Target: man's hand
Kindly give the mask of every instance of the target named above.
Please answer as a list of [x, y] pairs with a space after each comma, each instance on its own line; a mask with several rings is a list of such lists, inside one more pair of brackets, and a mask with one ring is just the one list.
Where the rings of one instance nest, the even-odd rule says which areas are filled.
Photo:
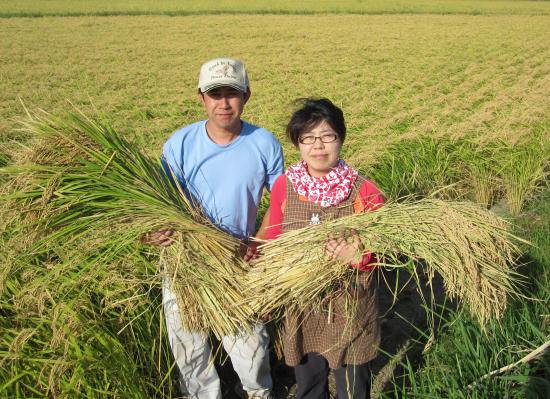
[[247, 243], [243, 243], [244, 247], [242, 252], [244, 252], [242, 256], [245, 262], [250, 262], [258, 257], [258, 247], [261, 243], [257, 241], [253, 240], [252, 240]]
[[167, 247], [171, 245], [175, 240], [170, 237], [174, 234], [174, 230], [165, 229], [167, 230], [161, 230], [154, 232], [150, 232], [143, 235], [140, 239], [142, 244], [158, 246], [163, 247]]
[[246, 249], [242, 250], [242, 257], [246, 262], [250, 262], [259, 257], [258, 247], [265, 242], [267, 229], [269, 223], [270, 213], [269, 208], [263, 217], [261, 225], [257, 232], [255, 236], [250, 239], [247, 243], [243, 243]]
[[331, 258], [352, 264], [360, 262], [362, 258], [362, 254], [364, 247], [356, 231], [354, 230], [347, 230], [334, 236], [329, 236], [325, 244], [325, 254]]

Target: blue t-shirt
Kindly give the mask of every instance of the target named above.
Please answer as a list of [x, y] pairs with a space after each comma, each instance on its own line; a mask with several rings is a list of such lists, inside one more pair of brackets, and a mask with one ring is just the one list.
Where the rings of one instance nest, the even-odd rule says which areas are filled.
[[283, 156], [280, 144], [269, 131], [243, 121], [241, 133], [228, 145], [218, 145], [209, 138], [205, 126], [207, 121], [200, 121], [175, 131], [163, 146], [163, 164], [169, 166], [181, 185], [199, 201], [210, 220], [221, 228], [239, 238], [245, 238], [254, 234], [255, 222], [258, 206], [264, 186], [270, 191], [275, 180], [283, 171]]

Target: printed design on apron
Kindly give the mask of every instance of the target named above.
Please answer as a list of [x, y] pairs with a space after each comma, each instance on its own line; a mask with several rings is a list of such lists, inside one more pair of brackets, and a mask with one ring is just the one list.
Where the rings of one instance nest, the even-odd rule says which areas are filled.
[[320, 224], [320, 218], [319, 213], [312, 213], [312, 215], [310, 221], [310, 225], [315, 225]]

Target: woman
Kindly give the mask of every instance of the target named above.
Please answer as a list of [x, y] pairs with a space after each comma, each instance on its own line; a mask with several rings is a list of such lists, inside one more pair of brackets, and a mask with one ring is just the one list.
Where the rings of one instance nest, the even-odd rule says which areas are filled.
[[[328, 398], [328, 374], [330, 368], [334, 372], [338, 399], [370, 397], [370, 372], [367, 363], [376, 356], [376, 349], [380, 340], [377, 295], [374, 280], [370, 275], [370, 254], [362, 255], [363, 247], [356, 233], [348, 233], [326, 239], [325, 251], [329, 257], [350, 263], [350, 267], [358, 268], [360, 276], [352, 294], [357, 300], [351, 321], [346, 311], [344, 293], [334, 301], [330, 311], [320, 310], [297, 314], [286, 314], [283, 335], [284, 351], [286, 363], [295, 367], [298, 399]], [[338, 157], [347, 132], [342, 111], [327, 99], [304, 99], [301, 108], [294, 112], [287, 127], [288, 137], [299, 150], [302, 161], [289, 167], [275, 182], [271, 193], [269, 223], [266, 238], [273, 239], [284, 232], [355, 213], [377, 209], [383, 202], [383, 197], [376, 186]]]

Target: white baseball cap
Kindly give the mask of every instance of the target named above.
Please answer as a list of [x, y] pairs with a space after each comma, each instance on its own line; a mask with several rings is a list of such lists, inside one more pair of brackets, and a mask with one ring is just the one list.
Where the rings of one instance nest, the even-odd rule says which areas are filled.
[[246, 92], [249, 86], [248, 77], [244, 65], [241, 61], [229, 58], [218, 58], [206, 62], [202, 65], [200, 70], [198, 87], [203, 93], [218, 87], [227, 86], [234, 88], [243, 92]]

